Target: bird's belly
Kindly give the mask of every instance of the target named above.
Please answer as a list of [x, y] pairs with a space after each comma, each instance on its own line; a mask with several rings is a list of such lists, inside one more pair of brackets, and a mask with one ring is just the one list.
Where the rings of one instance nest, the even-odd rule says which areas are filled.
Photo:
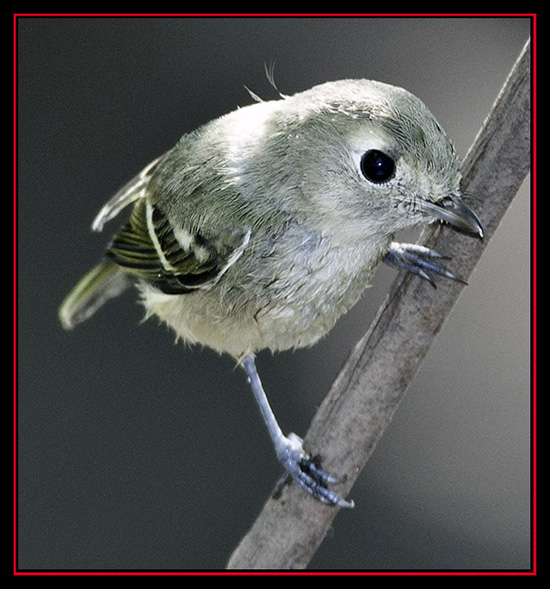
[[198, 289], [191, 293], [180, 295], [166, 295], [145, 284], [141, 290], [148, 315], [154, 314], [173, 328], [177, 335], [185, 341], [205, 345], [221, 353], [228, 353], [238, 358], [266, 348], [277, 351], [310, 346], [330, 331], [340, 316], [346, 312], [357, 302], [381, 259], [381, 254], [366, 256], [356, 251], [352, 257], [335, 251], [330, 254], [326, 253], [312, 264], [306, 265], [288, 260], [276, 271], [263, 276], [260, 271], [239, 273], [239, 268], [227, 273], [220, 282], [209, 289]]

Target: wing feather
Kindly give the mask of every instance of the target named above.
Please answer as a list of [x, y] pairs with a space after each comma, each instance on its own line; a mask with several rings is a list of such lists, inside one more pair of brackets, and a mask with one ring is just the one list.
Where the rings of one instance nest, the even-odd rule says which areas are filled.
[[240, 256], [250, 237], [250, 232], [224, 236], [217, 236], [215, 240], [209, 240], [196, 231], [192, 233], [182, 228], [175, 232], [167, 217], [158, 207], [145, 200], [139, 200], [135, 205], [128, 223], [115, 235], [107, 250], [107, 257], [131, 273], [148, 282], [167, 294], [183, 294], [199, 288], [208, 288], [217, 282], [226, 271]]
[[122, 209], [139, 199], [145, 196], [147, 187], [152, 174], [158, 165], [164, 158], [168, 154], [164, 154], [147, 165], [142, 171], [119, 190], [115, 194], [102, 208], [94, 220], [92, 226], [93, 231], [102, 231], [105, 224], [119, 214]]
[[[173, 221], [164, 212], [156, 194], [152, 194], [149, 185], [151, 178], [167, 158], [165, 154], [149, 164], [106, 203], [93, 222], [92, 228], [96, 231], [101, 231], [106, 223], [112, 219], [130, 204], [134, 205], [129, 220], [114, 236], [105, 254], [108, 258], [129, 273], [153, 285], [168, 294], [184, 294], [199, 288], [208, 288], [217, 282], [232, 264], [240, 257], [250, 237], [250, 231], [232, 231], [210, 237], [196, 228], [189, 228], [189, 219], [178, 219], [178, 226], [174, 228]], [[162, 190], [162, 186], [156, 186], [155, 190]]]

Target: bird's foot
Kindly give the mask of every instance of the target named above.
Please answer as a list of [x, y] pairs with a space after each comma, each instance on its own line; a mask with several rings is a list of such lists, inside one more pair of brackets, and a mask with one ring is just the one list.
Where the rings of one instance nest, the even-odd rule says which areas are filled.
[[384, 262], [388, 265], [395, 268], [400, 268], [412, 273], [426, 280], [435, 288], [436, 286], [432, 274], [443, 276], [466, 284], [465, 281], [457, 277], [444, 267], [438, 264], [437, 261], [449, 258], [442, 255], [435, 251], [421, 245], [392, 242], [389, 251], [384, 258]]
[[343, 482], [346, 478], [332, 475], [324, 471], [318, 462], [304, 451], [301, 438], [291, 432], [283, 441], [277, 452], [277, 457], [286, 470], [305, 490], [322, 503], [350, 508], [354, 506], [353, 501], [349, 502], [345, 500], [338, 494], [328, 488], [328, 484], [335, 484]]

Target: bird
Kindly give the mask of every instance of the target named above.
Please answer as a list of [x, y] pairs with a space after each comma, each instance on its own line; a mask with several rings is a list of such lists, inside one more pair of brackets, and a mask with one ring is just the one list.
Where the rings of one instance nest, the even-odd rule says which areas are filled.
[[68, 330], [92, 316], [104, 303], [134, 285], [147, 317], [155, 316], [172, 329], [179, 339], [229, 355], [244, 369], [279, 460], [287, 473], [315, 499], [332, 506], [347, 507], [354, 505], [333, 489], [343, 478], [328, 472], [304, 450], [302, 438], [293, 433], [284, 435], [271, 408], [256, 366], [255, 356], [264, 349], [278, 352], [312, 346], [331, 331], [337, 320], [359, 300], [381, 262], [412, 273], [434, 285], [436, 275], [459, 281], [442, 263], [443, 255], [424, 246], [394, 241], [397, 231], [439, 222], [483, 238], [482, 223], [461, 195], [459, 162], [453, 144], [426, 105], [409, 91], [394, 85], [367, 79], [346, 79], [322, 83], [307, 90], [269, 100], [258, 99], [184, 134], [172, 148], [149, 164], [104, 205], [91, 227], [97, 232], [125, 209], [130, 209], [127, 219], [115, 232], [101, 259], [77, 284], [60, 306], [59, 319]]

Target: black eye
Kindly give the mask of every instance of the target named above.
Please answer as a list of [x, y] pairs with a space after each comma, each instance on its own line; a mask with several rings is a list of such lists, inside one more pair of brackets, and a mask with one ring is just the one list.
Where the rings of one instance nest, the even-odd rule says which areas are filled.
[[376, 184], [387, 182], [394, 174], [395, 166], [394, 160], [389, 156], [378, 150], [368, 150], [362, 157], [360, 165], [363, 175], [370, 181]]

